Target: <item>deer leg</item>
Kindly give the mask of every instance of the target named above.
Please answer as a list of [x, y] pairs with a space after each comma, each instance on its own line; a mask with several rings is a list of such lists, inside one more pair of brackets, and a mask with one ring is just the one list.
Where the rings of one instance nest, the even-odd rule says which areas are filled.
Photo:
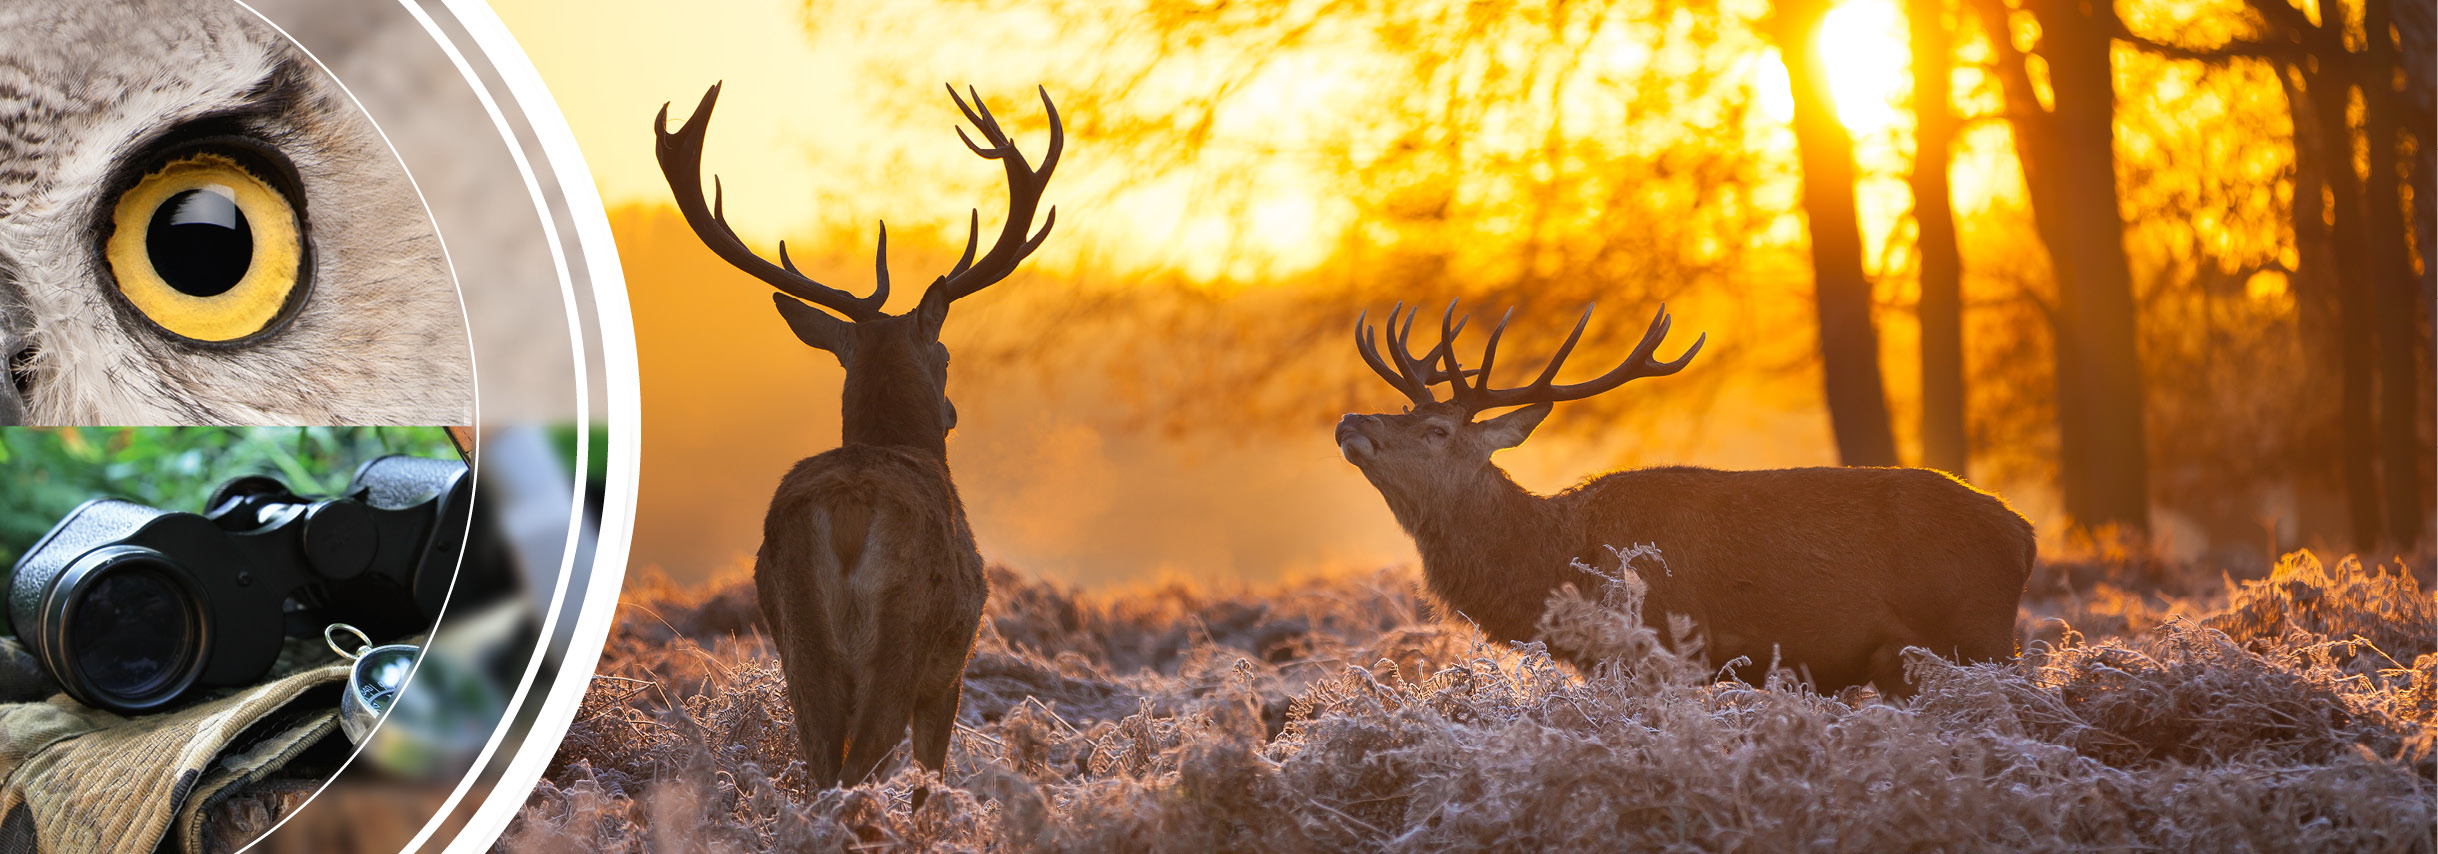
[[854, 698], [848, 663], [832, 641], [828, 618], [816, 601], [807, 601], [808, 590], [787, 583], [790, 579], [783, 573], [766, 568], [768, 554], [756, 566], [757, 594], [785, 677], [788, 702], [795, 716], [801, 756], [813, 786], [834, 787], [839, 781], [846, 729]]
[[861, 784], [905, 736], [911, 713], [921, 659], [911, 633], [898, 626], [883, 625], [870, 654], [859, 670], [864, 677], [858, 686], [857, 699], [847, 731], [844, 772], [845, 785]]
[[848, 723], [853, 712], [854, 698], [841, 660], [833, 654], [815, 656], [801, 666], [787, 667], [790, 704], [796, 712], [801, 749], [811, 783], [824, 788], [839, 785]]
[[944, 686], [929, 689], [915, 698], [912, 723], [912, 741], [915, 759], [928, 769], [945, 775], [947, 754], [956, 720], [961, 694], [961, 679]]
[[911, 696], [903, 684], [892, 686], [875, 686], [855, 708], [846, 745], [843, 785], [854, 785], [864, 783], [881, 762], [904, 738], [910, 713]]
[[926, 768], [944, 775], [947, 769], [947, 754], [959, 709], [965, 659], [972, 646], [974, 629], [962, 631], [962, 643], [935, 651], [935, 658], [948, 660], [930, 662], [921, 689], [914, 698], [912, 725], [913, 757]]
[[[943, 685], [934, 674], [926, 674], [925, 683], [914, 697], [911, 723], [913, 756], [925, 769], [945, 777], [947, 768], [947, 754], [954, 728], [961, 692], [962, 668]], [[911, 800], [912, 809], [920, 810], [930, 794], [927, 784], [914, 790]]]

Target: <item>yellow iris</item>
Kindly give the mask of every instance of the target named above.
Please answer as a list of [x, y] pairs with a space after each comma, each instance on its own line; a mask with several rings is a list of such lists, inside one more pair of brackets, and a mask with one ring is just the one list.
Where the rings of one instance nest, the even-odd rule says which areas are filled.
[[[113, 213], [113, 231], [105, 246], [106, 259], [124, 297], [150, 320], [171, 333], [193, 340], [216, 342], [236, 340], [261, 331], [279, 316], [298, 284], [302, 256], [297, 217], [286, 195], [231, 157], [208, 151], [179, 156], [146, 175], [120, 196]], [[166, 206], [188, 207], [195, 204], [199, 193], [217, 197], [203, 200], [223, 211], [231, 205], [243, 218], [220, 224], [229, 230], [225, 242], [250, 237], [251, 250], [233, 284], [222, 282], [196, 286], [195, 258], [183, 255], [177, 244], [154, 239], [166, 213], [174, 223], [177, 211], [163, 211]]]

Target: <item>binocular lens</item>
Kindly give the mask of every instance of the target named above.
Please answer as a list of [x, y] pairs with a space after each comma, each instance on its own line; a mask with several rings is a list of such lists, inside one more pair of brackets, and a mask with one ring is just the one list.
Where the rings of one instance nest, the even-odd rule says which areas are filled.
[[76, 604], [70, 624], [70, 646], [80, 671], [98, 690], [117, 697], [130, 698], [151, 696], [168, 683], [185, 677], [201, 640], [191, 602], [180, 585], [156, 568], [125, 565], [95, 580]]
[[369, 630], [370, 638], [395, 638], [427, 625], [449, 594], [450, 568], [464, 542], [471, 491], [468, 468], [458, 461], [386, 455], [363, 464], [340, 497], [301, 498], [270, 477], [232, 479], [215, 492], [206, 515], [164, 510], [118, 499], [98, 498], [80, 504], [15, 561], [0, 585], [1, 633], [12, 630], [49, 676], [78, 702], [123, 714], [145, 713], [168, 706], [197, 684], [225, 686], [257, 682], [277, 665], [289, 620], [343, 620]]

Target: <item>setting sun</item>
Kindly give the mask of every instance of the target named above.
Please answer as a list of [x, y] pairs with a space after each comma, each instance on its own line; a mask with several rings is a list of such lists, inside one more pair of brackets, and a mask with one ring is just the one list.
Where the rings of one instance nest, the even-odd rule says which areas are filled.
[[[1893, 124], [1903, 112], [1897, 100], [1909, 92], [1909, 48], [1900, 11], [1892, 0], [1847, 0], [1826, 14], [1817, 36], [1828, 71], [1840, 121], [1851, 131], [1868, 134]], [[1790, 121], [1794, 110], [1784, 60], [1775, 56], [1761, 64], [1758, 84], [1762, 108], [1773, 120]]]
[[1895, 101], [1909, 90], [1908, 49], [1903, 20], [1893, 0], [1849, 0], [1827, 13], [1818, 36], [1842, 123], [1859, 134], [1877, 130], [1894, 123], [1901, 111]]

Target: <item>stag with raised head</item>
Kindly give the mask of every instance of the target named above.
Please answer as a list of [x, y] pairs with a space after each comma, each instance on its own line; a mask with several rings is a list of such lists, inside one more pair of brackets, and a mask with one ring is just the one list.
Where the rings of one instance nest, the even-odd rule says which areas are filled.
[[714, 84], [679, 131], [668, 132], [666, 104], [656, 121], [658, 162], [689, 226], [724, 261], [774, 287], [777, 310], [800, 341], [834, 355], [844, 369], [841, 447], [801, 460], [781, 480], [769, 507], [754, 572], [760, 607], [779, 652], [805, 760], [816, 785], [830, 786], [862, 782], [912, 728], [913, 758], [935, 772], [944, 770], [965, 668], [988, 594], [983, 566], [947, 465], [945, 438], [958, 417], [945, 392], [949, 355], [939, 336], [951, 303], [1005, 278], [1046, 239], [1055, 220], [1054, 207], [1028, 240], [1033, 214], [1063, 148], [1063, 128], [1045, 90], [1041, 94], [1051, 134], [1041, 166], [1033, 169], [975, 92], [971, 107], [950, 87], [952, 97], [990, 146], [957, 132], [974, 153], [1004, 165], [1010, 197], [1008, 218], [993, 248], [976, 260], [977, 210], [963, 256], [949, 273], [934, 280], [911, 313], [884, 314], [889, 289], [884, 224], [876, 256], [875, 291], [860, 298], [814, 281], [794, 268], [782, 241], [777, 266], [752, 253], [724, 222], [717, 178], [707, 210], [699, 181], [704, 137], [720, 87]]
[[[1384, 332], [1390, 361], [1382, 359], [1366, 317], [1356, 321], [1356, 349], [1374, 371], [1414, 402], [1403, 414], [1345, 415], [1335, 432], [1342, 454], [1376, 486], [1417, 546], [1432, 595], [1497, 640], [1529, 640], [1553, 589], [1595, 580], [1571, 565], [1615, 568], [1608, 546], [1656, 545], [1665, 570], [1646, 573], [1645, 619], [1657, 628], [1672, 613], [1692, 617], [1713, 665], [1738, 658], [1793, 667], [1824, 691], [1871, 682], [1884, 696], [1909, 696], [1899, 652], [1914, 645], [1963, 662], [1997, 660], [2013, 655], [2014, 619], [2036, 548], [2031, 525], [2002, 501], [1938, 471], [1911, 468], [1807, 468], [1759, 471], [1666, 467], [1603, 473], [1555, 495], [1533, 495], [1491, 461], [1493, 452], [1521, 444], [1559, 402], [1588, 398], [1639, 378], [1672, 375], [1690, 363], [1706, 335], [1671, 362], [1653, 358], [1671, 323], [1663, 306], [1627, 360], [1598, 378], [1568, 385], [1553, 382], [1590, 320], [1589, 308], [1534, 381], [1519, 388], [1493, 388], [1490, 377], [1506, 318], [1489, 334], [1478, 369], [1463, 368], [1453, 349], [1463, 325], [1450, 302], [1436, 347], [1417, 357], [1409, 345], [1415, 317], [1393, 308]], [[1449, 384], [1451, 400], [1436, 400], [1431, 386]], [[1478, 422], [1481, 412], [1522, 407]]]

